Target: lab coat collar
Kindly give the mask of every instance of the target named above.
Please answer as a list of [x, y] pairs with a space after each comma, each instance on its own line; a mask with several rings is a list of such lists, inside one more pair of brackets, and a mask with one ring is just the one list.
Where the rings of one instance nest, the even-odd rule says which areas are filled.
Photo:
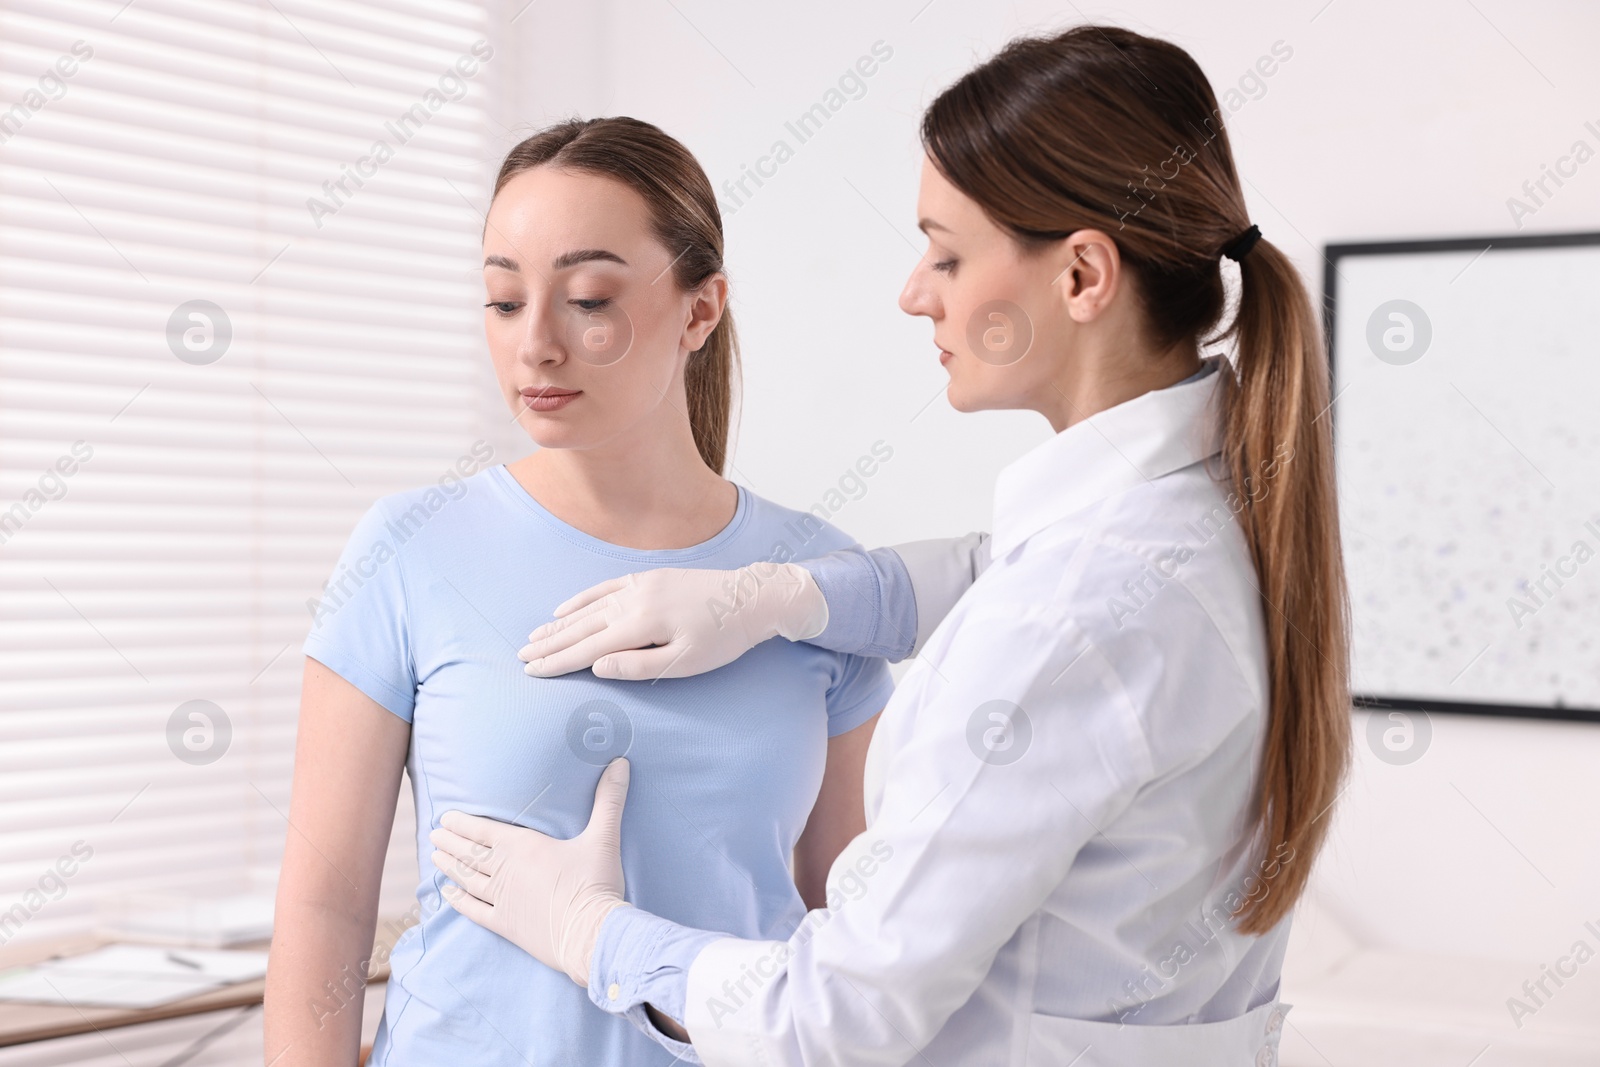
[[1149, 392], [1075, 423], [1004, 468], [997, 479], [991, 557], [998, 560], [1050, 525], [1124, 491], [1209, 458], [1220, 451], [1219, 394], [1223, 375], [1232, 372], [1226, 362], [1200, 379]]

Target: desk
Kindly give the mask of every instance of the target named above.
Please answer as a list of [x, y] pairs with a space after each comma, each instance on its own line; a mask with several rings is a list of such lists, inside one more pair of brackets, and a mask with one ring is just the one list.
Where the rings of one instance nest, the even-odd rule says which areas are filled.
[[[213, 989], [185, 999], [150, 1008], [137, 1009], [0, 1002], [0, 1047], [76, 1035], [263, 1003], [265, 979], [256, 979]], [[9, 968], [60, 956], [79, 954], [111, 943], [111, 939], [86, 936], [61, 940], [29, 943], [0, 952], [0, 967]], [[408, 920], [396, 919], [381, 922], [371, 959], [384, 961], [368, 978], [368, 985], [387, 981], [389, 954]], [[232, 946], [241, 949], [266, 950], [270, 941]]]

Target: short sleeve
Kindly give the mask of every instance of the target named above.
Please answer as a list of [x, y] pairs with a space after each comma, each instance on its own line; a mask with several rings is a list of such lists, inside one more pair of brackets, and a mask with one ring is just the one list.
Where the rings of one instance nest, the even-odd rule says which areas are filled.
[[883, 709], [893, 692], [894, 684], [886, 660], [841, 653], [842, 668], [839, 679], [828, 691], [826, 699], [829, 720], [828, 737], [838, 736], [861, 725]]
[[308, 600], [313, 622], [304, 644], [304, 654], [325, 665], [396, 716], [411, 722], [417, 685], [406, 611], [405, 585], [397, 546], [403, 541], [391, 528], [382, 500], [369, 509], [354, 529], [321, 595]]

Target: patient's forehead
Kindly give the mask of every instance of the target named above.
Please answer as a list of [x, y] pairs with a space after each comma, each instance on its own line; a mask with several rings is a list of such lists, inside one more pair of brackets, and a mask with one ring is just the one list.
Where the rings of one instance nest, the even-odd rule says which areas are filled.
[[487, 217], [484, 236], [484, 255], [514, 261], [526, 273], [531, 265], [546, 273], [563, 254], [588, 250], [603, 250], [614, 254], [638, 271], [653, 268], [652, 277], [671, 259], [653, 233], [649, 210], [642, 196], [622, 182], [604, 175], [543, 165], [522, 172], [510, 179], [497, 195]]

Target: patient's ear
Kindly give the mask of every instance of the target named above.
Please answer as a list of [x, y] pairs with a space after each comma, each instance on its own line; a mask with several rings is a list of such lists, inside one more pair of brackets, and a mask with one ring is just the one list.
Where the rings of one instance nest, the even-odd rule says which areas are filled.
[[702, 348], [720, 321], [725, 311], [729, 290], [726, 274], [717, 272], [691, 294], [691, 303], [682, 341], [685, 351], [695, 352]]

